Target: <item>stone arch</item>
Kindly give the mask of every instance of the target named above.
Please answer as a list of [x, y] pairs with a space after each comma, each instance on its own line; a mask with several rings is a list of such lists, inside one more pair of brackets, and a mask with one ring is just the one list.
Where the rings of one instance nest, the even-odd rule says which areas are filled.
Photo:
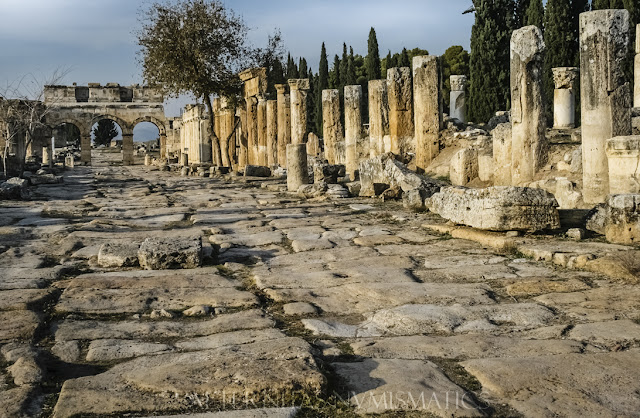
[[95, 124], [104, 119], [109, 119], [117, 123], [120, 127], [122, 131], [122, 136], [129, 135], [133, 135], [133, 126], [121, 118], [117, 116], [110, 113], [104, 113], [92, 117], [89, 123], [89, 132], [86, 134], [90, 135], [90, 131]]
[[165, 135], [166, 137], [166, 127], [165, 122], [162, 121], [154, 117], [150, 116], [147, 115], [139, 118], [133, 121], [131, 125], [131, 129], [133, 130], [137, 124], [144, 122], [148, 122], [153, 123], [158, 129], [160, 137], [161, 136]]

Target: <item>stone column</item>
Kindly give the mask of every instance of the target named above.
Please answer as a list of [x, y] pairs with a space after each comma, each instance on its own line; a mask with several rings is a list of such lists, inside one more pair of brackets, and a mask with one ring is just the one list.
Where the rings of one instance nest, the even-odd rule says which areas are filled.
[[577, 67], [560, 67], [552, 69], [555, 87], [554, 94], [554, 128], [571, 128], [575, 127], [575, 95], [574, 91], [575, 85], [575, 81], [579, 72]]
[[258, 156], [257, 164], [263, 166], [267, 166], [267, 100], [263, 97], [258, 97], [257, 114], [258, 140], [257, 154]]
[[287, 173], [287, 185], [288, 191], [296, 192], [299, 188], [301, 186], [309, 183], [307, 160], [306, 143], [294, 143], [287, 145], [287, 164], [288, 168]]
[[291, 101], [291, 143], [295, 144], [306, 143], [307, 141], [307, 120], [308, 116], [307, 111], [307, 96], [310, 85], [309, 79], [290, 79], [288, 82], [290, 87]]
[[413, 60], [413, 81], [414, 111], [416, 154], [416, 171], [422, 174], [431, 162], [439, 153], [439, 133], [442, 128], [442, 109], [441, 76], [439, 61], [436, 56], [415, 56]]
[[123, 164], [126, 166], [130, 165], [134, 165], [134, 158], [133, 151], [134, 147], [133, 140], [133, 134], [123, 133], [122, 136], [122, 142]]
[[544, 107], [543, 74], [543, 66], [545, 46], [540, 29], [534, 26], [527, 26], [513, 32], [511, 40], [511, 79], [512, 159], [512, 177], [513, 185], [522, 185], [533, 181], [535, 173], [545, 164], [547, 156], [546, 121]]
[[450, 117], [457, 119], [466, 124], [466, 92], [467, 78], [463, 75], [450, 75], [450, 85], [451, 89], [450, 94]]
[[51, 148], [50, 146], [48, 147], [43, 147], [42, 156], [42, 165], [46, 166], [50, 166], [51, 160]]
[[257, 150], [258, 144], [258, 99], [255, 97], [250, 97], [245, 99], [247, 103], [247, 150], [248, 164], [253, 165], [258, 165], [258, 160]]
[[240, 109], [240, 118], [241, 122], [240, 129], [241, 130], [240, 135], [239, 146], [240, 144], [238, 159], [238, 168], [243, 169], [248, 163], [248, 122], [247, 113], [246, 109]]
[[336, 149], [337, 143], [343, 140], [342, 126], [340, 114], [339, 91], [335, 89], [322, 90], [323, 131], [325, 151], [325, 158], [328, 160], [329, 164], [336, 164]]
[[290, 107], [290, 96], [286, 92], [288, 86], [284, 83], [275, 85], [277, 92], [277, 127], [278, 131], [277, 146], [278, 164], [283, 167], [286, 167], [287, 162], [286, 151], [286, 147], [291, 141]]
[[267, 108], [266, 112], [267, 116], [267, 143], [266, 147], [267, 161], [267, 166], [271, 167], [278, 164], [277, 147], [277, 135], [278, 131], [277, 120], [277, 100], [269, 100], [267, 103]]
[[167, 157], [167, 137], [165, 133], [161, 133], [160, 136], [159, 142], [160, 154], [160, 158], [162, 159], [166, 159]]
[[400, 68], [391, 68], [387, 70], [388, 90], [389, 118], [390, 134], [390, 151], [399, 155], [407, 152], [408, 147], [408, 143], [414, 135], [413, 106], [411, 72], [411, 68], [407, 67]]
[[81, 163], [84, 165], [91, 165], [91, 139], [90, 135], [82, 135], [80, 143], [81, 149]]
[[346, 172], [353, 182], [356, 178], [356, 173], [358, 169], [358, 154], [357, 143], [361, 136], [362, 132], [361, 102], [362, 98], [362, 88], [360, 85], [344, 86], [345, 133], [345, 157]]
[[368, 82], [369, 110], [369, 122], [370, 144], [370, 157], [372, 158], [385, 152], [384, 141], [384, 137], [389, 134], [389, 108], [388, 99], [387, 80], [372, 80]]
[[634, 74], [634, 107], [640, 107], [640, 24], [638, 24], [636, 28], [636, 32], [635, 51], [636, 52], [634, 66], [635, 67]]
[[580, 14], [580, 65], [582, 137], [583, 183], [583, 200], [587, 204], [603, 203], [609, 193], [609, 170], [606, 152], [606, 141], [617, 136], [631, 135], [631, 116], [630, 112], [631, 98], [630, 88], [625, 75], [629, 37], [629, 13], [625, 10], [598, 10]]
[[188, 154], [183, 152], [180, 156], [180, 164], [182, 167], [186, 167], [189, 165], [189, 161]]

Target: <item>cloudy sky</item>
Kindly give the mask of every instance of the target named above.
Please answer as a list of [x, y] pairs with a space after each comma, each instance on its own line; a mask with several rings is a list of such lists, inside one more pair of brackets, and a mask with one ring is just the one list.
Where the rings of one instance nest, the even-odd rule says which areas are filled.
[[[136, 61], [136, 46], [134, 32], [138, 26], [138, 12], [151, 2], [147, 0], [0, 0], [0, 87], [30, 73], [41, 79], [47, 79], [57, 67], [71, 70], [62, 82], [69, 85], [73, 82], [85, 85], [89, 82], [117, 82], [123, 85], [142, 83], [141, 71]], [[375, 26], [382, 56], [389, 50], [396, 52], [405, 47], [409, 49], [416, 47], [427, 49], [433, 54], [442, 54], [450, 45], [461, 45], [468, 50], [473, 14], [461, 14], [471, 4], [470, 0], [277, 0], [223, 0], [225, 5], [241, 15], [251, 29], [250, 40], [257, 45], [264, 45], [268, 34], [278, 27], [281, 31], [287, 48], [294, 57], [305, 56], [313, 69], [317, 71], [321, 43], [325, 41], [330, 58], [341, 51], [343, 41], [353, 46], [356, 53], [366, 55], [368, 29]], [[179, 115], [180, 102], [167, 104], [167, 115]]]

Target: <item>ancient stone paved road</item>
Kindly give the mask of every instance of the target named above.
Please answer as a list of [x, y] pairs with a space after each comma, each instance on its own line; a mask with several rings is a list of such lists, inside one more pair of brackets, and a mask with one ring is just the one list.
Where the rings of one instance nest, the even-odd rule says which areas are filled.
[[[66, 172], [64, 186], [38, 186], [33, 202], [2, 202], [0, 209], [0, 345], [6, 361], [0, 366], [0, 416], [68, 416], [79, 414], [155, 416], [237, 409], [252, 410], [205, 415], [215, 417], [283, 417], [295, 414], [291, 404], [303, 405], [297, 416], [348, 416], [371, 413], [405, 416], [397, 410], [420, 409], [414, 416], [573, 416], [637, 416], [640, 406], [640, 291], [637, 286], [487, 250], [473, 242], [431, 235], [420, 226], [434, 217], [406, 212], [398, 205], [367, 200], [307, 201], [280, 192], [281, 184], [272, 180], [247, 183], [184, 177], [143, 166], [123, 167], [111, 163], [120, 155], [94, 153], [94, 166]], [[109, 242], [136, 246], [149, 236], [176, 239], [198, 235], [210, 255], [204, 267], [188, 270], [146, 271], [139, 268], [100, 268], [95, 261], [100, 245]]]

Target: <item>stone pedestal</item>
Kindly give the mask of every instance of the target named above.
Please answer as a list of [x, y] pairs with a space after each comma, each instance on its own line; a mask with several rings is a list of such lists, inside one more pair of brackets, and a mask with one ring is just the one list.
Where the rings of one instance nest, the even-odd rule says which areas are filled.
[[291, 99], [291, 143], [296, 144], [307, 143], [307, 120], [308, 116], [307, 111], [307, 96], [310, 85], [309, 79], [290, 79], [288, 81], [290, 89]]
[[91, 165], [91, 137], [88, 135], [82, 135], [81, 138], [81, 163], [84, 165]]
[[640, 136], [622, 136], [607, 140], [606, 151], [609, 168], [609, 182], [610, 194], [635, 194], [640, 193]]
[[606, 141], [617, 136], [631, 135], [631, 124], [630, 107], [631, 103], [630, 88], [625, 75], [626, 58], [628, 53], [629, 31], [629, 13], [625, 10], [600, 10], [580, 14], [580, 63], [583, 171], [583, 196], [585, 204], [603, 203], [609, 193], [609, 170], [606, 152]]
[[270, 167], [278, 164], [277, 147], [277, 135], [278, 131], [277, 122], [277, 100], [269, 100], [267, 103], [267, 108], [266, 112], [267, 118], [267, 139], [266, 150], [267, 160], [266, 165]]
[[527, 26], [513, 32], [511, 40], [511, 86], [512, 156], [511, 160], [512, 168], [512, 185], [521, 185], [533, 181], [536, 172], [543, 167], [546, 162], [548, 149], [546, 137], [546, 118], [544, 108], [543, 73], [543, 64], [545, 47], [541, 30], [534, 26]]
[[368, 84], [369, 110], [370, 158], [372, 158], [386, 152], [384, 145], [384, 137], [389, 135], [389, 112], [388, 95], [387, 80], [371, 80]]
[[287, 185], [288, 191], [295, 192], [303, 185], [309, 184], [309, 178], [307, 162], [307, 152], [305, 143], [287, 144]]
[[555, 87], [554, 94], [554, 128], [571, 128], [575, 127], [575, 81], [579, 73], [578, 67], [560, 67], [552, 69]]
[[327, 90], [323, 90], [322, 95], [323, 125], [323, 131], [325, 151], [325, 158], [328, 160], [329, 164], [336, 164], [336, 148], [337, 143], [343, 140], [342, 125], [340, 115], [339, 90], [335, 89], [329, 89]]
[[189, 161], [188, 154], [186, 153], [181, 153], [180, 158], [180, 164], [182, 167], [186, 167], [189, 165]]
[[390, 142], [390, 152], [400, 155], [406, 152], [408, 147], [408, 142], [411, 141], [414, 134], [413, 109], [412, 85], [411, 78], [411, 68], [407, 67], [400, 68], [391, 68], [387, 70], [388, 92], [389, 116]]
[[145, 166], [149, 166], [152, 165], [152, 159], [151, 155], [147, 154], [145, 155], [144, 164]]
[[416, 170], [420, 173], [424, 172], [433, 159], [439, 154], [439, 133], [442, 127], [442, 109], [441, 76], [439, 61], [436, 56], [415, 56], [413, 60], [413, 86], [416, 153]]
[[75, 161], [73, 156], [71, 155], [67, 155], [65, 158], [65, 166], [68, 168], [74, 168], [75, 164]]
[[134, 157], [133, 151], [134, 146], [133, 143], [133, 134], [128, 134], [122, 133], [122, 145], [123, 163], [125, 166], [134, 165]]
[[286, 147], [291, 141], [290, 107], [290, 95], [286, 93], [288, 85], [284, 84], [275, 85], [277, 92], [277, 146], [278, 164], [286, 168]]
[[42, 165], [49, 166], [51, 161], [51, 148], [49, 147], [43, 147], [42, 156]]
[[346, 172], [353, 182], [356, 178], [356, 173], [358, 169], [358, 154], [357, 143], [361, 136], [362, 130], [361, 104], [362, 96], [362, 88], [359, 84], [352, 86], [344, 86], [345, 130], [345, 152]]
[[467, 77], [463, 75], [450, 75], [450, 117], [457, 119], [466, 124], [466, 93]]

